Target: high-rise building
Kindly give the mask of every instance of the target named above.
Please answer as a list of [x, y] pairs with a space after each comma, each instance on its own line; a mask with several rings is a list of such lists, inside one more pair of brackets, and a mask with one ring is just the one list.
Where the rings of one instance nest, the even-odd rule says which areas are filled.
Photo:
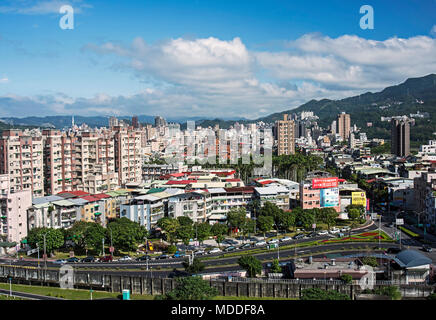
[[131, 182], [142, 182], [142, 164], [143, 158], [141, 152], [141, 134], [137, 131], [132, 131], [125, 128], [117, 127], [114, 134], [115, 150], [115, 171], [118, 175], [118, 185], [124, 185]]
[[288, 114], [283, 114], [283, 120], [276, 121], [275, 126], [276, 126], [277, 142], [278, 149], [277, 151], [278, 155], [286, 155], [295, 154], [295, 124], [293, 120], [288, 120]]
[[0, 175], [0, 235], [5, 236], [8, 242], [20, 242], [20, 240], [27, 236], [27, 210], [32, 204], [32, 195], [30, 190], [11, 192], [10, 185], [10, 176], [6, 174], [4, 175]]
[[331, 131], [332, 135], [336, 135], [337, 131], [337, 123], [335, 119], [333, 122], [332, 120], [331, 127]]
[[391, 124], [391, 153], [400, 157], [405, 157], [410, 155], [410, 123], [408, 119], [402, 120], [392, 119]]
[[166, 121], [163, 117], [159, 116], [155, 117], [155, 127], [163, 127], [167, 125]]
[[137, 116], [133, 116], [132, 119], [132, 127], [136, 129], [140, 128], [139, 127], [139, 123], [138, 118]]
[[346, 112], [342, 112], [342, 113], [338, 115], [337, 124], [338, 133], [342, 138], [345, 142], [346, 141], [349, 139], [350, 131], [350, 115], [345, 113]]
[[44, 193], [48, 195], [56, 194], [65, 190], [74, 190], [73, 181], [73, 174], [75, 170], [75, 156], [72, 146], [73, 137], [59, 131], [50, 129], [47, 129], [42, 131], [43, 141], [44, 180]]
[[10, 188], [11, 192], [30, 190], [33, 196], [38, 197], [44, 195], [43, 171], [43, 147], [42, 136], [27, 130], [24, 132], [20, 130], [4, 130], [0, 139], [0, 174], [8, 174], [10, 179]]
[[111, 129], [119, 125], [119, 123], [118, 118], [114, 117], [110, 117], [109, 120], [109, 126]]

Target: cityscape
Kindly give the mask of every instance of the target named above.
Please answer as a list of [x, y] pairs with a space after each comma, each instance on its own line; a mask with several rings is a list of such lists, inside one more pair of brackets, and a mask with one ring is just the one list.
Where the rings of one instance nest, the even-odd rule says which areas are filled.
[[[196, 39], [165, 28], [153, 38], [146, 32], [109, 29], [115, 36], [97, 40], [100, 31], [89, 18], [103, 3], [79, 0], [61, 3], [57, 1], [6, 1], [0, 7], [0, 44], [5, 65], [0, 65], [0, 300], [151, 300], [156, 304], [163, 300], [226, 300], [226, 304], [214, 303], [214, 315], [268, 315], [268, 308], [258, 300], [279, 300], [284, 307], [298, 300], [436, 300], [436, 15], [424, 19], [431, 24], [425, 35], [422, 30], [395, 30], [387, 37], [384, 22], [374, 29], [373, 10], [387, 15], [384, 3], [353, 5], [353, 36], [330, 30], [328, 20], [318, 22], [331, 36], [314, 35], [307, 30], [286, 45], [267, 43], [268, 37], [261, 31], [253, 43], [243, 27], [224, 27], [212, 18], [210, 30], [220, 26], [231, 38], [206, 30]], [[53, 59], [53, 66], [72, 74], [64, 88], [52, 71], [41, 71], [41, 81], [21, 79], [20, 55], [45, 66], [45, 59]], [[25, 35], [25, 27], [40, 33], [56, 20], [56, 29], [46, 37], [67, 34], [60, 44], [47, 44], [45, 53]], [[168, 316], [206, 316], [213, 311], [184, 303], [168, 305]], [[12, 35], [22, 34], [23, 45], [4, 36], [6, 23], [15, 16], [20, 21]], [[47, 53], [58, 46], [80, 51], [83, 64], [69, 54]], [[241, 12], [244, 5], [208, 4], [217, 11]], [[187, 7], [206, 14], [206, 5], [188, 1]], [[416, 9], [419, 13], [436, 6], [433, 1], [424, 1]], [[162, 16], [162, 4], [153, 3], [146, 9]], [[287, 20], [280, 15], [269, 31], [278, 30]], [[308, 6], [300, 3], [291, 9], [306, 12]], [[131, 46], [116, 40], [121, 37], [132, 38]], [[133, 19], [132, 3], [123, 7]], [[120, 4], [109, 3], [105, 10], [116, 10]], [[81, 27], [97, 30], [87, 37]], [[273, 2], [282, 10], [288, 10], [287, 4]], [[185, 7], [170, 1], [175, 11]], [[331, 4], [346, 16], [346, 8]], [[404, 16], [410, 1], [402, 1]], [[409, 55], [399, 54], [402, 44]], [[422, 53], [419, 40], [428, 46]], [[356, 41], [367, 42], [358, 50]], [[35, 57], [30, 58], [30, 48], [35, 49]], [[264, 0], [255, 4], [263, 9]], [[61, 64], [71, 57], [71, 64]], [[100, 71], [102, 80], [95, 82]]]

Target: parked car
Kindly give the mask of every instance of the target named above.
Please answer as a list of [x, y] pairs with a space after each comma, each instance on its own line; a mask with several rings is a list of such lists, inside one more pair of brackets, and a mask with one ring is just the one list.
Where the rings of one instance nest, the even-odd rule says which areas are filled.
[[318, 232], [318, 235], [322, 236], [323, 235], [328, 235], [328, 231], [326, 230], [322, 230]]
[[279, 243], [279, 240], [277, 239], [272, 239], [267, 242], [268, 244], [272, 244]]
[[261, 241], [256, 242], [255, 245], [257, 247], [261, 246], [265, 246], [267, 244], [266, 241], [261, 240]]
[[130, 256], [126, 255], [118, 259], [118, 261], [132, 261], [132, 258]]
[[330, 231], [331, 234], [335, 234], [340, 232], [341, 231], [337, 228], [332, 228]]
[[350, 229], [351, 228], [347, 226], [342, 228], [339, 230], [342, 232], [348, 232]]
[[89, 257], [86, 257], [82, 259], [81, 258], [81, 262], [95, 262], [96, 258], [95, 260], [95, 257], [91, 256], [87, 256]]
[[106, 255], [108, 256], [104, 256], [99, 259], [100, 262], [112, 262], [113, 260], [113, 259], [111, 255]]
[[205, 251], [203, 250], [196, 250], [194, 253], [195, 256], [200, 256], [205, 254]]
[[246, 243], [242, 245], [238, 248], [243, 249], [247, 249], [252, 247], [252, 244], [250, 243]]
[[233, 251], [237, 249], [236, 248], [235, 246], [229, 246], [225, 248], [224, 251], [227, 252]]
[[67, 261], [64, 259], [58, 259], [52, 262], [55, 264], [65, 264]]
[[170, 257], [171, 256], [167, 254], [163, 254], [159, 256], [155, 259], [169, 259]]
[[422, 248], [423, 251], [428, 252], [432, 252], [432, 247], [428, 245], [423, 245]]
[[176, 251], [176, 252], [173, 256], [173, 258], [181, 258], [186, 256], [186, 255], [185, 253], [180, 251]]
[[281, 242], [286, 242], [292, 240], [292, 238], [288, 236], [286, 236], [280, 239]]
[[208, 254], [212, 254], [219, 253], [221, 252], [221, 249], [218, 248], [214, 248], [208, 252], [210, 253]]
[[297, 234], [296, 237], [295, 235], [293, 239], [296, 240], [304, 238], [306, 236], [302, 233]]
[[71, 257], [67, 259], [66, 262], [71, 263], [77, 263], [81, 261], [76, 257]]
[[316, 237], [318, 234], [316, 232], [312, 232], [309, 234], [308, 235], [309, 238], [314, 237]]
[[136, 257], [136, 261], [142, 261], [151, 260], [151, 257], [148, 255], [144, 255], [142, 256], [141, 256], [137, 258]]

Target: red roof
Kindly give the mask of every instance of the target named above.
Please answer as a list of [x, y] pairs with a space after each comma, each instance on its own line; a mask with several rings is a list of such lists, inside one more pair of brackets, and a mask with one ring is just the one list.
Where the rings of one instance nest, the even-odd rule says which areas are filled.
[[242, 180], [238, 179], [227, 179], [224, 181], [229, 182], [239, 182]]
[[345, 182], [348, 180], [344, 179], [338, 179], [338, 182]]
[[57, 194], [65, 194], [67, 193], [72, 194], [78, 197], [86, 196], [87, 195], [91, 195], [88, 193], [83, 191], [77, 190], [73, 191], [63, 191]]
[[112, 197], [106, 194], [102, 193], [101, 194], [97, 194], [93, 195], [94, 197], [100, 199], [110, 198]]
[[96, 197], [90, 195], [81, 197], [79, 197], [90, 202], [92, 202], [99, 201], [100, 199]]
[[254, 193], [254, 187], [249, 186], [247, 187], [238, 187], [224, 188], [225, 191], [230, 193], [233, 192], [251, 193]]
[[171, 174], [170, 175], [170, 176], [177, 177], [181, 177], [185, 175], [184, 173], [173, 173]]
[[234, 170], [226, 172], [211, 172], [212, 174], [221, 175], [225, 175], [227, 176], [235, 174], [237, 172]]
[[259, 183], [263, 185], [268, 184], [275, 182], [274, 180], [266, 180], [264, 181], [259, 181]]
[[167, 182], [166, 185], [173, 185], [184, 184], [188, 184], [197, 183], [197, 180], [171, 180]]

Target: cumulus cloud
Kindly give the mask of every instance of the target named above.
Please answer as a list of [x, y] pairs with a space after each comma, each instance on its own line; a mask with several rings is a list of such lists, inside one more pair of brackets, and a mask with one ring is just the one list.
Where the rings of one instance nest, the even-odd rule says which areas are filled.
[[256, 118], [271, 113], [294, 108], [312, 99], [338, 99], [371, 91], [377, 91], [389, 86], [403, 82], [407, 78], [436, 73], [436, 39], [426, 36], [403, 38], [394, 37], [383, 41], [371, 40], [349, 35], [332, 38], [318, 34], [308, 34], [288, 43], [281, 51], [249, 50], [240, 38], [225, 40], [215, 38], [193, 39], [177, 38], [150, 44], [138, 37], [127, 44], [112, 42], [86, 44], [81, 51], [96, 61], [109, 61], [115, 71], [133, 73], [144, 85], [143, 91], [129, 96], [116, 96], [105, 93], [100, 93], [91, 98], [73, 98], [60, 94], [28, 98], [20, 97], [0, 100], [0, 105], [11, 106], [10, 110], [26, 108], [33, 114], [44, 105], [48, 114], [123, 115], [136, 114], [162, 115], [169, 117], [193, 116], [216, 117], [236, 117]]

